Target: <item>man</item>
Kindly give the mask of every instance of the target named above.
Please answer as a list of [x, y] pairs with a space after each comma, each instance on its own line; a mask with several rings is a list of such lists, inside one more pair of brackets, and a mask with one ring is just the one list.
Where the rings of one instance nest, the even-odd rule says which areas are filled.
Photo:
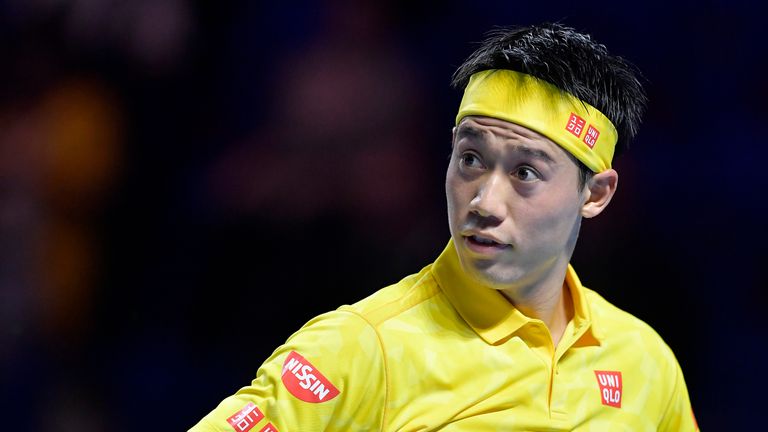
[[636, 132], [645, 103], [644, 93], [631, 67], [588, 37], [562, 25], [546, 25], [493, 32], [454, 74], [454, 85], [465, 89], [453, 134], [453, 151], [445, 179], [451, 241], [433, 264], [353, 305], [316, 317], [288, 339], [260, 368], [254, 381], [221, 403], [192, 430], [259, 431], [572, 430], [697, 431], [681, 369], [670, 349], [648, 325], [615, 307], [582, 284], [569, 263], [583, 218], [595, 217], [607, 207], [618, 185], [618, 173], [610, 167], [614, 153], [625, 148]]

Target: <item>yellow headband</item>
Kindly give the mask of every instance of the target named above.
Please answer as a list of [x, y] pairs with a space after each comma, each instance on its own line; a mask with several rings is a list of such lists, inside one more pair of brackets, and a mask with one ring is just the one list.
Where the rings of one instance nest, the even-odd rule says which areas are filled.
[[464, 93], [456, 120], [457, 126], [463, 117], [473, 115], [491, 117], [515, 123], [535, 131], [549, 138], [569, 152], [594, 172], [600, 172], [610, 169], [618, 134], [612, 122], [597, 109], [549, 83], [526, 74], [510, 70], [495, 69], [478, 72], [472, 75]]

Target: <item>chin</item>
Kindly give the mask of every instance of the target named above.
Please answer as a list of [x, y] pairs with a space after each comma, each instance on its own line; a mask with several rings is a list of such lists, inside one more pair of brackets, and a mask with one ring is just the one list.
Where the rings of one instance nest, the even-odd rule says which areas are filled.
[[482, 284], [494, 289], [501, 290], [514, 285], [519, 282], [522, 273], [519, 269], [509, 268], [502, 268], [497, 262], [488, 267], [479, 266], [474, 263], [468, 273], [471, 277]]

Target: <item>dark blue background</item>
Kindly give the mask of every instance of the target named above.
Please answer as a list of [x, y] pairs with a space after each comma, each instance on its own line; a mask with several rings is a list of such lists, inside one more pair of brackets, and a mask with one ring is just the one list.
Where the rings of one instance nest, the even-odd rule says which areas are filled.
[[226, 2], [25, 2], [17, 0], [0, 5], [2, 92], [0, 96], [0, 296], [0, 407], [7, 430], [186, 430], [225, 397], [250, 382], [262, 359], [312, 316], [358, 300], [433, 261], [448, 239], [443, 184], [453, 119], [461, 95], [449, 87], [451, 73], [492, 26], [558, 21], [588, 33], [642, 70], [650, 102], [644, 123], [630, 151], [616, 161], [621, 186], [607, 213], [585, 223], [573, 261], [585, 284], [652, 325], [673, 348], [683, 368], [699, 424], [706, 430], [744, 430], [756, 425], [767, 383], [764, 371], [766, 203], [767, 53], [763, 14], [745, 2], [617, 2], [399, 1], [367, 7], [354, 2]]

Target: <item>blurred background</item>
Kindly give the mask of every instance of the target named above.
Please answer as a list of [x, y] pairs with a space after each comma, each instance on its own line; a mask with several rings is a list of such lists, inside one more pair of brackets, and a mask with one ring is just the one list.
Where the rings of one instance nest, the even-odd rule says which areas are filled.
[[448, 239], [443, 183], [450, 149], [450, 132], [461, 95], [449, 87], [451, 74], [491, 26], [558, 21], [586, 32], [642, 69], [651, 103], [634, 148], [615, 162], [621, 176], [619, 192], [607, 213], [585, 223], [573, 262], [583, 281], [611, 301], [651, 324], [674, 350], [684, 370], [699, 424], [706, 430], [745, 430], [756, 423], [768, 381], [761, 363], [766, 353], [766, 230], [768, 58], [762, 15], [742, 1], [630, 2], [391, 1], [197, 2], [178, 0], [6, 0], [0, 3], [0, 408], [4, 429], [20, 431], [186, 430], [225, 397], [250, 382], [261, 362], [294, 331], [315, 315], [358, 300], [433, 261]]

